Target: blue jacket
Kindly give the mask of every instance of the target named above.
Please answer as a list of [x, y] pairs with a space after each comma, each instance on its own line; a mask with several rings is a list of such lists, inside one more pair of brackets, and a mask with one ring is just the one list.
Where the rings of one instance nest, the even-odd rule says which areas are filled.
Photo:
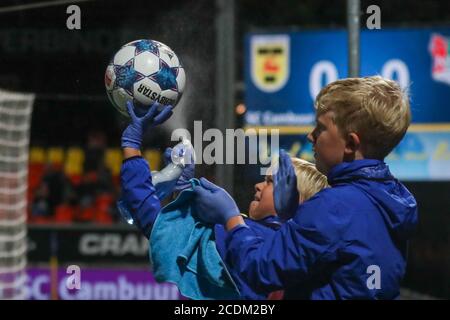
[[377, 160], [365, 159], [337, 165], [329, 172], [328, 181], [332, 187], [323, 190], [299, 206], [294, 217], [288, 221], [277, 231], [262, 237], [249, 227], [239, 226], [228, 233], [226, 240], [226, 262], [258, 295], [281, 289], [285, 289], [285, 299], [396, 299], [399, 295], [400, 283], [405, 273], [408, 241], [417, 224], [418, 218], [416, 201], [410, 192], [392, 176], [386, 164]]
[[151, 232], [151, 229], [161, 208], [160, 201], [156, 194], [157, 194], [155, 187], [153, 186], [150, 168], [146, 160], [140, 156], [134, 156], [123, 161], [120, 174], [122, 194], [121, 200], [126, 203], [126, 207], [133, 219], [135, 224], [148, 239]]
[[[248, 300], [267, 300], [267, 294], [262, 292], [256, 293], [244, 280], [234, 268], [226, 263], [226, 248], [225, 241], [227, 233], [223, 225], [215, 225], [216, 248], [226, 265], [229, 272], [233, 278], [239, 290], [241, 299]], [[281, 223], [277, 216], [269, 216], [261, 220], [253, 220], [249, 218], [244, 218], [246, 223], [255, 233], [259, 237], [265, 237], [272, 234], [281, 227]]]

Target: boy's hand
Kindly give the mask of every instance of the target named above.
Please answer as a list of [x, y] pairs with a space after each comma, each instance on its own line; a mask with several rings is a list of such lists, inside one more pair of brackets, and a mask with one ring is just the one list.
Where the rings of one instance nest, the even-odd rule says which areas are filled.
[[210, 182], [206, 178], [201, 178], [200, 181], [201, 185], [193, 187], [196, 195], [195, 201], [196, 205], [196, 211], [198, 215], [204, 222], [212, 224], [220, 224], [225, 225], [229, 219], [236, 216], [240, 216], [239, 210], [233, 198], [223, 189]]
[[172, 111], [173, 107], [171, 105], [163, 106], [162, 110], [158, 111], [159, 104], [155, 102], [151, 106], [146, 114], [142, 117], [137, 117], [134, 112], [134, 107], [132, 102], [128, 100], [127, 105], [127, 111], [131, 118], [131, 122], [124, 131], [122, 135], [122, 140], [121, 144], [122, 148], [131, 148], [139, 150], [141, 148], [143, 135], [148, 126], [153, 127], [164, 122], [169, 119], [173, 112]]
[[289, 155], [282, 149], [280, 151], [278, 171], [273, 175], [274, 190], [273, 192], [275, 209], [279, 217], [283, 220], [287, 220], [293, 217], [299, 204], [299, 193], [297, 187], [297, 179], [293, 165]]

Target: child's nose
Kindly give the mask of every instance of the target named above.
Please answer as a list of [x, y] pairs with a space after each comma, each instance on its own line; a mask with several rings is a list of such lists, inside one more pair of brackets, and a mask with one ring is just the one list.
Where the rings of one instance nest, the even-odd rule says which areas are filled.
[[308, 132], [307, 139], [312, 143], [314, 143], [314, 138], [312, 132], [310, 132], [309, 134]]

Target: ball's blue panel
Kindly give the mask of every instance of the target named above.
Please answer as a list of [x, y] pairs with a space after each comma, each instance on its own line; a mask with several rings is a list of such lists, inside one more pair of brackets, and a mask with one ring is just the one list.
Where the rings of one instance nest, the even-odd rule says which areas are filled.
[[135, 70], [133, 66], [133, 59], [122, 66], [114, 65], [114, 69], [116, 76], [115, 87], [119, 87], [125, 89], [127, 93], [133, 96], [133, 84], [138, 81], [144, 78], [144, 76]]
[[176, 91], [178, 90], [176, 78], [177, 76], [177, 72], [176, 68], [171, 68], [162, 60], [160, 60], [160, 69], [157, 73], [150, 76], [149, 78], [157, 82], [162, 90], [172, 90]]
[[145, 51], [149, 51], [153, 53], [158, 56], [159, 56], [159, 52], [157, 44], [150, 40], [142, 40], [132, 44], [136, 47], [135, 55], [137, 55], [142, 52]]

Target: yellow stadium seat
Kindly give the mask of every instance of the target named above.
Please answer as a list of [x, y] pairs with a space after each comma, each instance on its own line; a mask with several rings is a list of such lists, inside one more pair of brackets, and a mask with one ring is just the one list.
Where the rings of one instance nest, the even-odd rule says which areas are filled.
[[29, 162], [34, 164], [35, 163], [41, 163], [41, 164], [45, 162], [45, 151], [43, 148], [39, 147], [33, 147], [31, 148], [30, 149]]
[[104, 161], [105, 161], [105, 166], [110, 169], [113, 176], [118, 176], [120, 173], [121, 166], [123, 158], [121, 149], [117, 148], [106, 149]]
[[144, 151], [144, 157], [149, 163], [150, 167], [152, 171], [159, 171], [161, 168], [161, 163], [162, 155], [160, 151], [156, 149], [148, 149]]
[[70, 176], [77, 175], [81, 175], [83, 172], [84, 157], [85, 159], [84, 151], [80, 148], [76, 147], [72, 147], [67, 150], [66, 156], [66, 160], [64, 168], [64, 172], [68, 175]]
[[47, 163], [62, 165], [64, 161], [64, 151], [62, 148], [58, 147], [49, 147], [47, 151]]

